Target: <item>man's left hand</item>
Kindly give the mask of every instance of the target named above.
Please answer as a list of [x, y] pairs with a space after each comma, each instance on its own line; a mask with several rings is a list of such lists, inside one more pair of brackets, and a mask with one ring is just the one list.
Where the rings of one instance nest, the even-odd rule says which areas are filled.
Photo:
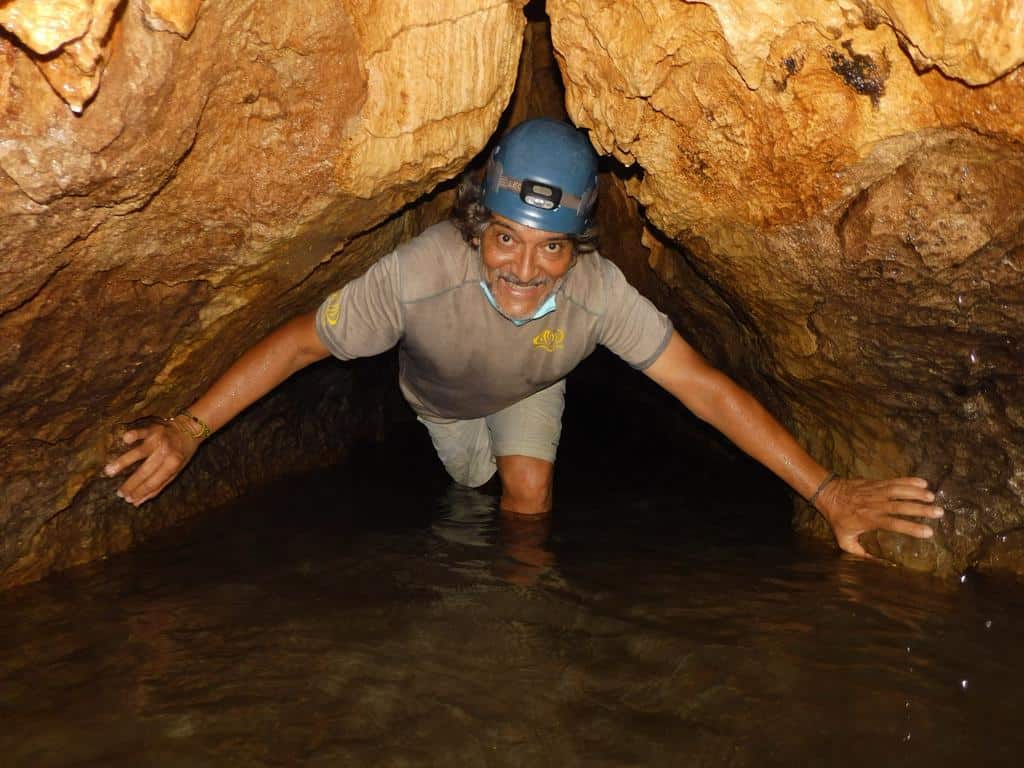
[[915, 477], [907, 477], [890, 480], [878, 481], [838, 478], [830, 483], [820, 494], [816, 506], [829, 523], [842, 551], [862, 557], [872, 557], [859, 542], [860, 534], [874, 530], [888, 530], [923, 539], [933, 536], [933, 529], [927, 525], [910, 521], [903, 518], [920, 518], [937, 519], [943, 516], [943, 508], [931, 505], [936, 496], [929, 490], [927, 480]]

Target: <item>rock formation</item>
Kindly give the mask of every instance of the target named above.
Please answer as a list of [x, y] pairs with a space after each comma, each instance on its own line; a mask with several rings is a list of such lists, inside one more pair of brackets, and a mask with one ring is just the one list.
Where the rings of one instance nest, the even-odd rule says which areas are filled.
[[[549, 0], [553, 41], [564, 77], [570, 114], [601, 150], [638, 169], [627, 185], [656, 231], [647, 234], [653, 268], [681, 293], [702, 294], [696, 305], [677, 304], [679, 325], [721, 360], [722, 338], [708, 339], [703, 326], [730, 337], [724, 345], [748, 349], [746, 360], [789, 408], [784, 415], [815, 455], [839, 471], [868, 476], [913, 473], [927, 476], [939, 488], [947, 513], [931, 543], [879, 534], [875, 551], [924, 571], [954, 572], [979, 561], [1024, 525], [1024, 361], [1024, 54], [1020, 4], [996, 2], [790, 2]], [[820, 528], [820, 520], [803, 508], [801, 525]]]
[[380, 222], [460, 170], [490, 139], [513, 88], [523, 36], [522, 2], [499, 0], [447, 0], [420, 5], [396, 0], [296, 0], [281, 4], [264, 0], [12, 0], [0, 10], [0, 165], [0, 430], [4, 470], [0, 494], [0, 584], [15, 583], [128, 546], [138, 537], [199, 508], [169, 497], [136, 511], [115, 500], [112, 482], [97, 480], [115, 424], [149, 414], [166, 415], [192, 400], [252, 339], [316, 302], [329, 286], [352, 277], [422, 223], [425, 213]]
[[[172, 491], [138, 511], [111, 497], [115, 483], [99, 477], [116, 423], [151, 414], [166, 415], [192, 400], [253, 338], [317, 302], [329, 286], [357, 275], [392, 245], [441, 215], [445, 199], [422, 197], [465, 166], [496, 131], [520, 69], [521, 90], [505, 121], [540, 112], [559, 93], [546, 40], [525, 26], [521, 0], [289, 0], [9, 0], [0, 6], [0, 307], [0, 437], [5, 467], [0, 492], [0, 585], [13, 584], [129, 546], [151, 532], [240, 492], [225, 475], [251, 482], [335, 458], [350, 447], [336, 435], [379, 431], [390, 406], [366, 384], [390, 373], [367, 367], [293, 383], [293, 393], [326, 392], [310, 427], [286, 392], [271, 398], [211, 443]], [[979, 562], [1024, 571], [1024, 152], [1024, 10], [1007, 0], [705, 0], [548, 0], [551, 34], [571, 119], [588, 130], [597, 149], [624, 164], [623, 182], [609, 180], [602, 216], [641, 216], [648, 224], [642, 243], [624, 244], [627, 272], [662, 302], [697, 346], [762, 396], [824, 463], [860, 476], [923, 473], [940, 489], [948, 514], [930, 543], [879, 534], [874, 551], [918, 569], [952, 573]], [[240, 445], [267, 446], [252, 468], [231, 462]], [[821, 531], [821, 521], [802, 506], [800, 526]]]

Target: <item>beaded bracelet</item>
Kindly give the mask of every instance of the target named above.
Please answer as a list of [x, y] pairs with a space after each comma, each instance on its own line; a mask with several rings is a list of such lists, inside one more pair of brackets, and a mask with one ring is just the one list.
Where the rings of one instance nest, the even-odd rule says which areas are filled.
[[[181, 431], [196, 440], [200, 441], [210, 436], [211, 431], [206, 422], [194, 415], [187, 409], [183, 409], [180, 413], [170, 419], [170, 422]], [[188, 418], [198, 430], [197, 431], [181, 422], [177, 421], [179, 416], [184, 416]]]

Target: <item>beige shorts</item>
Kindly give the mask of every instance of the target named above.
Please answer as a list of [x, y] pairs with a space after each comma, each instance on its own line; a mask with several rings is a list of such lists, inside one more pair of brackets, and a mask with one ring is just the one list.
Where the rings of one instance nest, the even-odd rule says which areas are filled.
[[492, 415], [478, 419], [437, 422], [419, 419], [427, 428], [438, 455], [451, 477], [460, 484], [471, 487], [477, 487], [487, 482], [496, 471], [495, 456], [523, 455], [554, 462], [560, 437], [562, 416], [564, 408], [565, 381], [561, 380], [547, 388]]

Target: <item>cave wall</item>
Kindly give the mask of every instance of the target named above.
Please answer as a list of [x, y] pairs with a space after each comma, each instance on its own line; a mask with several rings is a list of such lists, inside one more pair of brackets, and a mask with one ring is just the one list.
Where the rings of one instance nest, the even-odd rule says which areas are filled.
[[[917, 473], [933, 482], [947, 513], [930, 542], [880, 533], [871, 545], [875, 552], [918, 569], [950, 573], [995, 560], [991, 552], [1011, 548], [1024, 524], [1024, 387], [1024, 152], [1024, 28], [1021, 4], [993, 2], [681, 2], [677, 0], [549, 0], [553, 41], [566, 85], [568, 110], [574, 122], [590, 130], [595, 145], [634, 170], [625, 187], [652, 225], [644, 237], [651, 266], [684, 301], [669, 300], [680, 328], [717, 359], [740, 365], [783, 403], [780, 414], [820, 460], [841, 472], [870, 477]], [[823, 532], [820, 518], [804, 506], [797, 513], [801, 528]]]
[[[521, 1], [449, 0], [416, 5], [395, 0], [242, 0], [15, 0], [0, 5], [0, 334], [0, 444], [4, 460], [0, 493], [0, 586], [16, 583], [129, 546], [141, 537], [243, 490], [220, 483], [207, 494], [197, 492], [202, 477], [217, 477], [231, 451], [250, 451], [241, 479], [300, 468], [286, 458], [293, 440], [277, 432], [296, 415], [284, 400], [259, 407], [251, 423], [207, 446], [205, 462], [156, 502], [135, 511], [112, 496], [115, 483], [98, 478], [118, 424], [149, 415], [167, 416], [192, 401], [248, 344], [286, 319], [315, 306], [328, 289], [358, 274], [393, 246], [444, 214], [438, 200], [406, 207], [462, 168], [491, 137], [514, 87], [525, 25]], [[309, 437], [311, 462], [328, 462], [348, 448], [358, 421], [340, 407], [320, 415], [330, 426]], [[328, 402], [359, 402], [367, 435], [380, 427], [372, 398], [328, 398]], [[325, 390], [348, 392], [348, 375], [324, 383]]]
[[[520, 0], [220, 2], [213, 0], [11, 0], [0, 7], [0, 280], [0, 377], [0, 587], [107, 554], [278, 474], [338, 460], [360, 436], [375, 436], [394, 415], [395, 401], [375, 393], [392, 383], [387, 364], [354, 369], [330, 365], [297, 380], [215, 438], [171, 490], [139, 511], [115, 501], [112, 482], [99, 477], [118, 423], [173, 412], [201, 392], [251, 340], [318, 301], [327, 289], [359, 274], [391, 247], [443, 215], [450, 191], [422, 197], [465, 167], [495, 133], [527, 116], [559, 113], [563, 91], [569, 115], [620, 168], [604, 178], [600, 212], [610, 256], [671, 314], [682, 333], [783, 417], [817, 458], [842, 472], [874, 477], [913, 472], [932, 479], [948, 512], [931, 543], [880, 534], [870, 547], [911, 567], [949, 573], [977, 563], [1024, 570], [1024, 414], [1021, 410], [1024, 308], [1022, 7], [993, 0], [857, 0], [741, 3], [727, 0], [548, 0], [554, 56], [544, 23], [525, 24]], [[800, 506], [797, 525], [825, 536], [819, 517]], [[298, 405], [316, 391], [325, 394], [316, 410]]]

